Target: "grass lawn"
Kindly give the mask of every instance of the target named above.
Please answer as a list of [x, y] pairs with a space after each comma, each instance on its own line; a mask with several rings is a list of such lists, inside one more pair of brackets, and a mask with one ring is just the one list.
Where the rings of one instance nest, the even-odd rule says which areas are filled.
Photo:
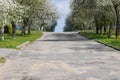
[[4, 41], [0, 40], [0, 48], [17, 48], [15, 47], [29, 40], [31, 42], [32, 42], [38, 38], [42, 36], [43, 33], [39, 31], [31, 31], [31, 35], [25, 35], [23, 38], [20, 34], [20, 31], [17, 31], [16, 39], [12, 39], [11, 35], [5, 34], [5, 40]]
[[116, 48], [120, 49], [120, 40], [116, 40], [114, 35], [110, 38], [109, 38], [105, 35], [99, 35], [93, 32], [87, 31], [82, 31], [84, 32], [80, 32], [80, 34], [91, 39], [93, 39], [108, 45], [111, 46], [115, 47]]
[[0, 57], [0, 64], [3, 63], [5, 63], [6, 59], [4, 57]]

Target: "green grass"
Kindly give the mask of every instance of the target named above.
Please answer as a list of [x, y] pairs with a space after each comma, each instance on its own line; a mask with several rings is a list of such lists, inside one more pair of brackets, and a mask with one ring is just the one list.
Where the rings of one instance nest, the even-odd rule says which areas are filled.
[[85, 32], [80, 32], [80, 34], [91, 39], [93, 39], [108, 45], [111, 46], [115, 47], [116, 48], [120, 49], [120, 41], [118, 40], [116, 40], [114, 35], [110, 38], [109, 38], [105, 35], [99, 35], [93, 32], [89, 31], [83, 31]]
[[0, 57], [0, 64], [3, 63], [7, 62], [5, 61], [7, 60], [3, 57]]
[[23, 38], [20, 34], [20, 31], [17, 31], [16, 39], [12, 39], [11, 35], [5, 34], [5, 40], [4, 41], [0, 40], [0, 48], [17, 48], [15, 47], [29, 40], [31, 42], [32, 42], [38, 38], [42, 36], [42, 32], [38, 31], [33, 31], [32, 30], [31, 35], [25, 35]]

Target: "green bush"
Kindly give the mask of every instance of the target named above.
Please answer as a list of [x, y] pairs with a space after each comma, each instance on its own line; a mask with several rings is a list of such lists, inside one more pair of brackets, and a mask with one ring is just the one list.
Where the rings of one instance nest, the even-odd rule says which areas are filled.
[[12, 34], [12, 25], [10, 23], [9, 25], [5, 25], [4, 28], [4, 33], [7, 34]]

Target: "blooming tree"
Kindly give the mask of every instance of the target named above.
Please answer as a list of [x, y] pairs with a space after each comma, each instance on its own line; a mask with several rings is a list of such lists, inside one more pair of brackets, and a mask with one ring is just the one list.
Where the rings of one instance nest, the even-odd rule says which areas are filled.
[[22, 29], [22, 35], [26, 34], [25, 33], [26, 27], [28, 30], [28, 34], [30, 34], [31, 27], [34, 28], [38, 26], [39, 26], [40, 30], [46, 28], [50, 28], [55, 23], [58, 18], [58, 15], [54, 5], [53, 4], [50, 0], [0, 0], [0, 25], [2, 37], [1, 37], [3, 41], [4, 39], [4, 26], [7, 24], [12, 24], [12, 35], [14, 39], [16, 35], [16, 24], [18, 24], [22, 26], [23, 26]]
[[24, 6], [30, 9], [26, 10], [24, 15], [23, 16], [23, 22], [22, 35], [26, 34], [25, 33], [25, 29], [28, 28], [28, 34], [30, 34], [31, 25], [32, 27], [33, 28], [39, 27], [40, 30], [47, 27], [48, 29], [51, 24], [52, 22], [53, 24], [53, 20], [57, 20], [58, 16], [57, 12], [55, 8], [55, 6], [53, 6], [52, 2], [49, 0], [19, 0], [19, 3]]
[[[93, 29], [96, 28], [96, 30], [95, 30], [97, 34], [108, 34], [110, 37], [111, 28], [113, 31], [115, 27], [116, 31], [115, 29], [116, 38], [119, 38], [120, 34], [120, 15], [119, 17], [120, 13], [119, 15], [120, 11], [120, 0], [72, 0], [71, 8], [72, 12], [70, 16], [71, 17], [72, 15], [73, 22], [71, 20], [71, 23], [74, 23], [75, 21], [75, 24], [72, 24], [76, 26], [76, 24], [76, 23], [81, 25], [77, 25], [81, 28], [80, 29], [82, 28], [80, 27], [89, 28], [91, 25]], [[70, 19], [69, 21], [70, 18], [68, 18], [66, 22], [67, 22], [68, 26], [65, 27], [65, 29], [69, 28], [73, 29], [75, 28], [68, 27], [70, 22], [69, 23]], [[116, 27], [113, 26], [116, 25]], [[110, 30], [107, 30], [108, 29]]]

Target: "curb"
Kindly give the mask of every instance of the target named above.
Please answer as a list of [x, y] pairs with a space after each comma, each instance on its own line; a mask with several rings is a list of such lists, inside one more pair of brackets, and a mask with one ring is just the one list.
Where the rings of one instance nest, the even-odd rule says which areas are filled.
[[115, 47], [116, 46], [112, 46], [104, 43], [98, 40], [94, 40], [97, 42], [104, 45], [105, 46], [107, 46], [116, 50], [120, 51], [120, 49]]
[[80, 34], [80, 31], [78, 31], [78, 34]]
[[25, 46], [27, 46], [30, 42], [31, 41], [28, 41], [24, 42], [24, 43], [17, 46], [16, 49], [20, 49], [24, 47]]

